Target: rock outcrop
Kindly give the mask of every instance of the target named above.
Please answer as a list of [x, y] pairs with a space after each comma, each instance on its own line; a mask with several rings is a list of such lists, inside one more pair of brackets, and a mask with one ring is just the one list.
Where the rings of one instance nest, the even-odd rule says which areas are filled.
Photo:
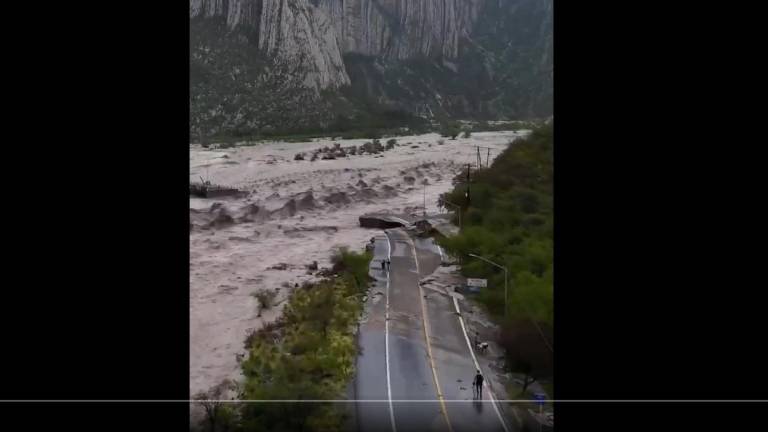
[[469, 34], [481, 0], [439, 0], [431, 1], [383, 0], [190, 0], [190, 17], [225, 18], [228, 29], [242, 28], [257, 35], [259, 48], [293, 72], [301, 69], [305, 86], [318, 90], [339, 87], [350, 83], [341, 57], [344, 52], [404, 60], [415, 57], [435, 57], [456, 58], [459, 54], [459, 41], [461, 34]]
[[514, 119], [551, 116], [552, 109], [552, 0], [190, 0], [191, 61], [190, 72], [192, 135], [209, 136], [219, 134], [241, 136], [306, 129], [325, 128], [342, 118], [354, 118], [374, 105], [429, 119], [442, 117], [488, 119]]
[[334, 26], [324, 10], [314, 6], [306, 0], [190, 0], [190, 17], [217, 18], [225, 18], [227, 27], [230, 31], [241, 30], [246, 34], [255, 34], [258, 40], [258, 47], [265, 55], [274, 60], [274, 66], [281, 72], [300, 78], [301, 83], [307, 88], [314, 90], [316, 94], [325, 89], [336, 89], [351, 82], [345, 70]]
[[316, 2], [331, 18], [338, 34], [343, 52], [385, 57], [399, 59], [406, 59], [418, 56], [456, 58], [459, 53], [459, 38], [461, 34], [469, 32], [478, 12], [478, 8], [481, 0], [442, 0], [424, 1], [402, 0], [320, 0]]

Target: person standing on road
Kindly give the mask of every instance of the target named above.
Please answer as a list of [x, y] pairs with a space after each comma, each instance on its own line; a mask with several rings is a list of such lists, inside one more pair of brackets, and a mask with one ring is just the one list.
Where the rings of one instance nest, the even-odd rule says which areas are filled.
[[386, 261], [387, 260], [383, 259], [382, 258], [381, 265], [382, 272], [385, 272]]
[[473, 381], [474, 389], [474, 393], [476, 398], [482, 399], [482, 391], [483, 381], [484, 379], [480, 372], [480, 370], [478, 369]]
[[391, 262], [388, 258], [386, 261], [387, 272], [388, 270], [388, 273], [391, 269]]

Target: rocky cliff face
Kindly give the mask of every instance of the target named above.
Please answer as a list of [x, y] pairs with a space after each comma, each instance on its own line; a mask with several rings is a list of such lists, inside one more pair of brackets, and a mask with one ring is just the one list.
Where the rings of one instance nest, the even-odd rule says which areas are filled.
[[430, 1], [416, 0], [315, 0], [314, 4], [326, 11], [333, 21], [344, 52], [384, 57], [402, 60], [420, 56], [456, 58], [459, 54], [459, 36], [468, 32], [476, 18], [481, 0], [438, 0]]
[[[299, 114], [307, 103], [327, 105], [313, 119], [326, 124], [339, 106], [355, 106], [359, 102], [384, 104], [415, 113], [429, 115], [526, 117], [551, 114], [552, 0], [190, 0], [192, 60], [200, 74], [192, 73], [193, 88], [208, 92], [206, 104], [193, 103], [193, 116], [200, 110], [199, 120], [204, 123], [228, 109], [227, 105], [249, 95], [271, 100], [272, 107], [258, 107], [284, 113], [298, 110], [296, 119], [310, 121]], [[212, 112], [210, 105], [216, 98], [196, 76], [215, 74], [216, 64], [226, 63], [240, 72], [225, 71], [241, 90], [222, 98]], [[252, 107], [238, 110], [239, 121], [253, 128], [264, 127], [264, 113], [249, 113], [257, 108], [251, 103]], [[210, 36], [201, 37], [202, 32], [211, 35], [219, 42], [211, 42]], [[193, 91], [193, 99], [202, 99]]]
[[225, 17], [227, 27], [230, 31], [239, 30], [257, 37], [259, 49], [274, 61], [276, 65], [288, 73], [300, 76], [303, 85], [319, 94], [320, 90], [337, 88], [349, 83], [337, 41], [337, 36], [331, 21], [323, 10], [312, 5], [305, 0], [190, 0], [190, 18], [201, 17], [210, 18]]

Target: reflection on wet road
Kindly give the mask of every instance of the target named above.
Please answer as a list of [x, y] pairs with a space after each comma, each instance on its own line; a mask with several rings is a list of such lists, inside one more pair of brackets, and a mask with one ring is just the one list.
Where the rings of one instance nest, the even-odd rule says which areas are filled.
[[[430, 240], [412, 240], [403, 229], [394, 229], [376, 238], [370, 274], [377, 280], [372, 296], [384, 298], [369, 306], [366, 317], [360, 327], [360, 340], [361, 354], [357, 362], [356, 400], [370, 400], [358, 402], [356, 412], [358, 429], [364, 431], [501, 431], [506, 430], [486, 391], [483, 401], [473, 401], [471, 384], [475, 371], [475, 365], [452, 302], [448, 295], [422, 289], [419, 285], [420, 277], [432, 273], [440, 264], [440, 252]], [[391, 259], [390, 272], [381, 271], [381, 259]]]

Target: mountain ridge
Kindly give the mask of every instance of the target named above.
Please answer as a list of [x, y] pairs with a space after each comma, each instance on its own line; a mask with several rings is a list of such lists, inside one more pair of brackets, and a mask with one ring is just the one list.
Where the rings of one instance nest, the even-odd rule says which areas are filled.
[[428, 118], [520, 119], [549, 116], [552, 112], [552, 0], [437, 0], [432, 2], [407, 0], [190, 0], [191, 108], [193, 135], [208, 136], [236, 131], [246, 134], [271, 129], [329, 127], [338, 116], [353, 119], [374, 105]]

